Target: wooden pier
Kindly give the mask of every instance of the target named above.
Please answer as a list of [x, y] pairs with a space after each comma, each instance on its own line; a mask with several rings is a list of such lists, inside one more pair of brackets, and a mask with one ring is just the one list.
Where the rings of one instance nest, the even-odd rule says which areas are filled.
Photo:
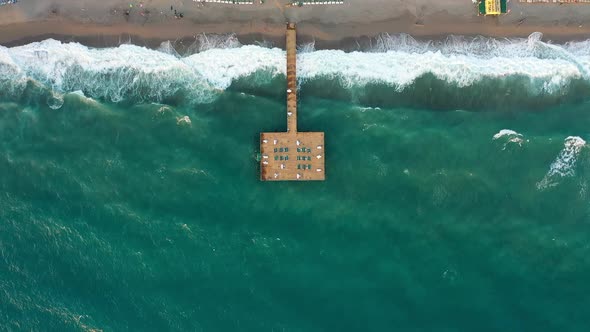
[[296, 28], [294, 23], [289, 23], [286, 32], [287, 68], [287, 132], [265, 133], [260, 133], [260, 146], [261, 156], [260, 165], [262, 181], [300, 181], [325, 180], [324, 156], [325, 157], [324, 132], [297, 132], [297, 88], [296, 65]]

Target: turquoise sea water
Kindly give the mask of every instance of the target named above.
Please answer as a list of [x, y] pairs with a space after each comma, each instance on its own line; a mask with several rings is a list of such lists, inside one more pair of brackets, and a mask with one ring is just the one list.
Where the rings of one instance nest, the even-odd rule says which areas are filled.
[[[326, 132], [327, 181], [311, 183], [265, 183], [258, 181], [258, 133], [285, 129], [284, 75], [258, 69], [223, 82], [223, 74], [201, 83], [198, 98], [176, 81], [179, 71], [148, 71], [138, 65], [121, 65], [118, 72], [104, 62], [116, 61], [103, 53], [99, 70], [90, 71], [85, 58], [57, 61], [46, 70], [18, 50], [0, 49], [0, 85], [0, 279], [0, 330], [21, 331], [588, 331], [590, 312], [590, 151], [584, 142], [590, 137], [590, 93], [585, 88], [584, 63], [560, 67], [554, 72], [581, 71], [551, 87], [556, 74], [533, 79], [523, 73], [450, 84], [434, 68], [403, 89], [384, 81], [356, 86], [344, 83], [347, 78], [305, 73], [317, 60], [303, 57], [300, 77], [313, 77], [301, 83], [299, 130]], [[536, 55], [510, 59], [523, 67], [540, 58], [557, 67], [564, 60]], [[48, 62], [58, 51], [33, 56]], [[478, 73], [474, 65], [464, 64], [464, 72]], [[42, 52], [42, 46], [28, 46], [27, 52]], [[236, 50], [212, 50], [231, 57]], [[459, 55], [441, 54], [451, 60], [460, 61]], [[229, 73], [234, 69], [226, 64], [219, 72]], [[112, 49], [113, 54], [130, 50]]]

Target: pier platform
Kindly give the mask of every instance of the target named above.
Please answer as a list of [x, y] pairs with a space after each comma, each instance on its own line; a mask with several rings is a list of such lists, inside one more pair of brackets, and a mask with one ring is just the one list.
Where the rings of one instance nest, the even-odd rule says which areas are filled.
[[287, 63], [287, 132], [265, 133], [260, 133], [260, 149], [261, 153], [260, 166], [261, 172], [260, 177], [262, 181], [317, 181], [325, 180], [325, 158], [324, 132], [297, 132], [297, 88], [296, 65], [296, 28], [294, 23], [288, 23], [286, 35]]

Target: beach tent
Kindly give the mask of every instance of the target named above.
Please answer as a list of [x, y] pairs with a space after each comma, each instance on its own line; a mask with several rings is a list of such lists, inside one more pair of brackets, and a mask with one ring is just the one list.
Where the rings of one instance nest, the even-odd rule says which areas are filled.
[[507, 11], [507, 0], [480, 0], [479, 5], [479, 14], [482, 15], [497, 15], [508, 12]]

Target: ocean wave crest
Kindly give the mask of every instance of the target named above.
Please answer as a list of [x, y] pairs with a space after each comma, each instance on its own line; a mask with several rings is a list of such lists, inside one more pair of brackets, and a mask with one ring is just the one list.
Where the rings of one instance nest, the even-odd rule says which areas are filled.
[[493, 140], [500, 140], [503, 142], [503, 146], [502, 150], [505, 150], [509, 144], [515, 144], [519, 146], [522, 146], [523, 142], [524, 142], [523, 135], [513, 130], [507, 129], [502, 129], [497, 133], [493, 136]]
[[[407, 35], [379, 36], [370, 50], [350, 52], [335, 50], [314, 50], [312, 43], [303, 47], [305, 51], [298, 55], [298, 75], [302, 92], [327, 97], [333, 94], [343, 95], [356, 101], [377, 104], [396, 98], [423, 99], [430, 91], [431, 99], [444, 100], [450, 89], [467, 89], [481, 100], [493, 94], [503, 96], [503, 100], [510, 100], [512, 95], [540, 96], [553, 98], [571, 94], [570, 90], [581, 91], [575, 85], [590, 86], [590, 42], [573, 42], [562, 45], [554, 45], [542, 42], [540, 34], [533, 34], [528, 39], [502, 40], [481, 37], [471, 38], [453, 36], [438, 42], [419, 42]], [[34, 80], [59, 93], [65, 93], [80, 90], [87, 96], [117, 102], [124, 100], [160, 102], [180, 96], [192, 102], [203, 103], [213, 101], [220, 93], [241, 81], [240, 87], [248, 86], [252, 90], [265, 87], [282, 91], [273, 80], [285, 76], [285, 52], [279, 49], [251, 45], [243, 46], [233, 37], [211, 39], [203, 34], [196, 54], [183, 57], [177, 53], [171, 43], [163, 43], [157, 51], [133, 45], [122, 45], [116, 48], [94, 49], [75, 43], [62, 43], [52, 39], [13, 48], [0, 47], [0, 84], [3, 90], [15, 94], [22, 90], [26, 82]], [[463, 93], [450, 100], [460, 104], [465, 97]], [[357, 91], [329, 92], [330, 87], [334, 89]], [[379, 91], [382, 97], [377, 98], [371, 89]], [[437, 91], [444, 91], [437, 97]]]
[[549, 170], [542, 180], [537, 183], [537, 188], [541, 190], [558, 185], [561, 178], [570, 177], [575, 175], [575, 168], [579, 155], [586, 143], [586, 141], [577, 136], [568, 136], [564, 142], [564, 147], [554, 161], [550, 166]]
[[528, 78], [529, 87], [536, 93], [558, 93], [564, 89], [572, 79], [590, 79], [589, 71], [590, 65], [590, 45], [583, 43], [571, 43], [561, 46], [541, 42], [542, 33], [534, 33], [528, 39], [504, 40], [483, 37], [471, 38], [456, 36], [451, 36], [440, 42], [419, 42], [407, 35], [385, 36], [377, 37], [380, 43], [374, 47], [372, 52], [355, 52], [347, 53], [337, 50], [323, 50], [304, 54], [300, 60], [300, 73], [304, 81], [324, 76], [339, 79], [348, 87], [373, 83], [385, 83], [400, 91], [413, 84], [419, 78], [429, 73], [436, 78], [460, 87], [472, 86], [485, 78], [500, 79], [517, 76]]

